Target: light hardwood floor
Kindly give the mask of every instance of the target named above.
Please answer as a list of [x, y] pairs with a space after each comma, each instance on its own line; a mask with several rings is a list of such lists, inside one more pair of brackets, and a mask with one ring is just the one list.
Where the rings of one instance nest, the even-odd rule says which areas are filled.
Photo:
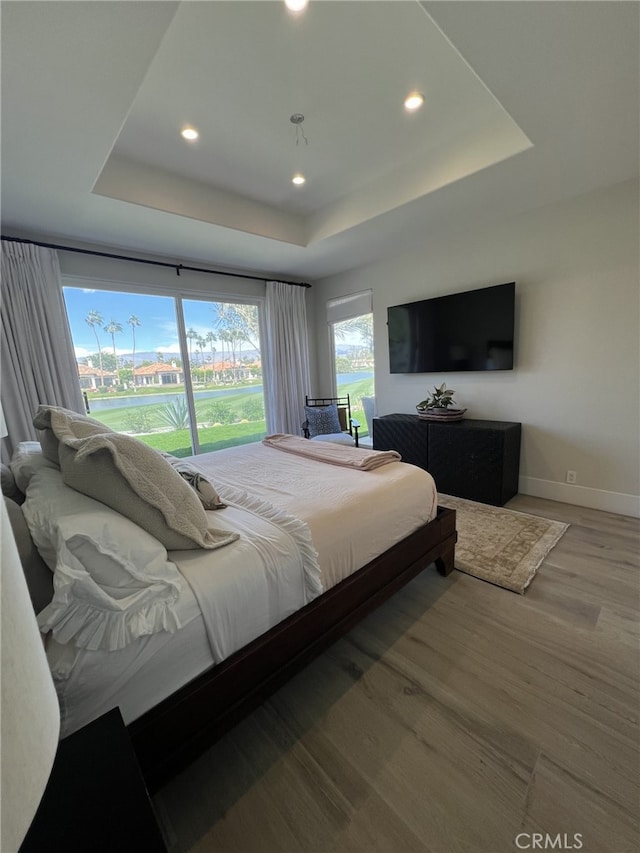
[[630, 518], [518, 495], [508, 507], [568, 522], [571, 526], [545, 561], [524, 597], [457, 572], [445, 579], [430, 568], [315, 661], [158, 794], [154, 799], [171, 851], [226, 853], [318, 853], [360, 851], [458, 853], [505, 853], [533, 847], [532, 833], [541, 833], [548, 849], [581, 849], [586, 853], [617, 853], [640, 850], [638, 720], [639, 650], [640, 522]]

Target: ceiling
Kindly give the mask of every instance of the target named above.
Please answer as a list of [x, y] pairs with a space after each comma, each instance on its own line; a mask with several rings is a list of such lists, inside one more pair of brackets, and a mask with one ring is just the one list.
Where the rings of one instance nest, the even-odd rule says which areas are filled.
[[[183, 2], [26, 2], [2, 2], [2, 231], [117, 248], [278, 276], [317, 279], [438, 238], [446, 231], [518, 213], [637, 176], [640, 168], [638, 2], [416, 2], [412, 0], [313, 0], [303, 14], [291, 15], [280, 0]], [[402, 101], [412, 89], [425, 93], [424, 108], [408, 115]], [[201, 132], [195, 143], [186, 143], [178, 132], [187, 124]], [[307, 177], [303, 187], [293, 187], [290, 176], [299, 171]], [[289, 119], [295, 112], [305, 116], [298, 128]]]

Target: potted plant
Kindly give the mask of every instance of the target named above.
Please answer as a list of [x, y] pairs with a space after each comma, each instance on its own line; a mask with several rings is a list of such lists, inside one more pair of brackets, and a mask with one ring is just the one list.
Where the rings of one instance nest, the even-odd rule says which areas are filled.
[[434, 392], [426, 397], [426, 399], [417, 404], [416, 408], [418, 413], [433, 412], [431, 413], [445, 412], [454, 402], [453, 397], [455, 391], [447, 388], [445, 382], [439, 387], [434, 386]]
[[467, 410], [465, 409], [450, 409], [454, 402], [453, 396], [456, 392], [449, 388], [444, 381], [440, 387], [434, 386], [433, 393], [427, 395], [426, 399], [417, 405], [416, 410], [421, 417], [429, 417], [433, 415], [435, 420], [438, 416], [445, 417], [449, 420], [459, 420]]

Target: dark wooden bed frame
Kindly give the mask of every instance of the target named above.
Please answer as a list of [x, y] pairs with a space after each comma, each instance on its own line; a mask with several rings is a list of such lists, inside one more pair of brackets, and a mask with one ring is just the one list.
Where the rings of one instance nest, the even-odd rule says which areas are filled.
[[439, 507], [436, 518], [400, 542], [218, 665], [211, 668], [130, 724], [128, 728], [137, 756], [150, 791], [154, 791], [224, 734], [307, 663], [433, 562], [445, 577], [453, 570], [456, 538], [455, 511]]

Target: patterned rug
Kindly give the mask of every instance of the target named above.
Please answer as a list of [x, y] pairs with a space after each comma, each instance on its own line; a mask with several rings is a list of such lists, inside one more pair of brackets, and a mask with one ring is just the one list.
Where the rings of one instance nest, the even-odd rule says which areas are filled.
[[545, 557], [557, 543], [568, 528], [568, 524], [510, 510], [446, 495], [438, 495], [438, 504], [456, 510], [456, 523], [458, 534], [455, 557], [455, 566], [459, 570], [521, 594], [525, 591]]

